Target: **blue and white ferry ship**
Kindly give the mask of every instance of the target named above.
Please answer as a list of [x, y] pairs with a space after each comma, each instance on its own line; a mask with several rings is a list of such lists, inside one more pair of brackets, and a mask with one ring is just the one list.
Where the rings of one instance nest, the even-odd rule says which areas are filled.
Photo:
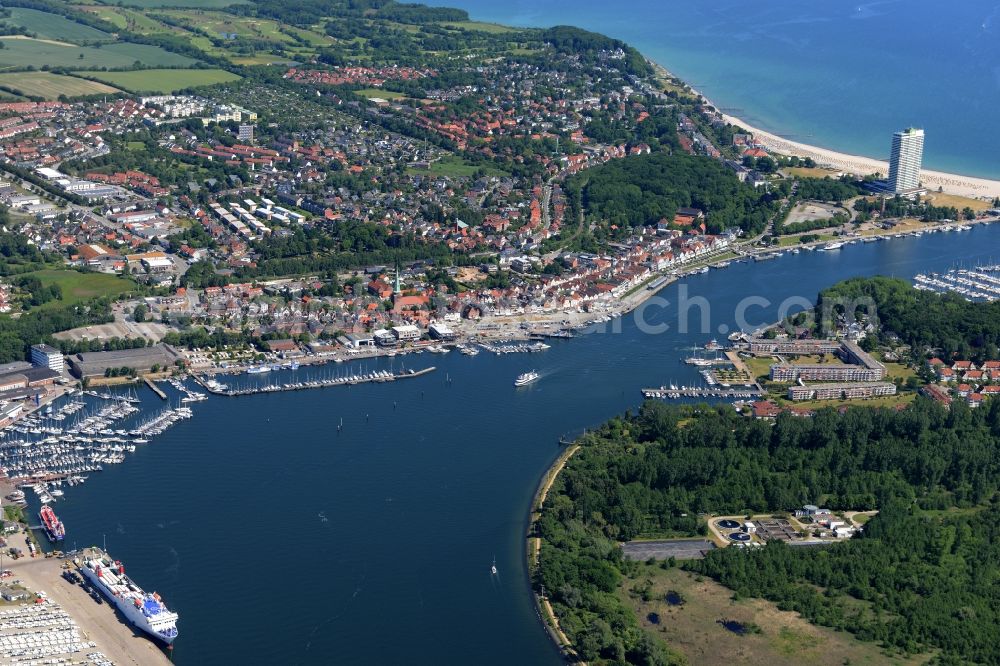
[[171, 645], [178, 635], [176, 624], [178, 617], [177, 613], [169, 611], [157, 593], [147, 593], [126, 575], [124, 566], [120, 561], [114, 560], [101, 549], [91, 548], [85, 554], [79, 571], [106, 597], [117, 607], [134, 626], [167, 646]]

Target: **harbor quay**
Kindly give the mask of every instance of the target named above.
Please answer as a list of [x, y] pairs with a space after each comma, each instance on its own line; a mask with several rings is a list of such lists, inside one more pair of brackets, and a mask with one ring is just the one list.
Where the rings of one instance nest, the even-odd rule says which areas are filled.
[[[5, 612], [21, 609], [17, 616], [22, 620], [21, 626], [13, 625], [10, 632], [23, 637], [39, 630], [31, 615], [37, 615], [36, 607], [65, 616], [61, 626], [78, 631], [82, 648], [68, 655], [72, 663], [100, 665], [111, 663], [116, 665], [153, 666], [170, 664], [170, 660], [164, 652], [140, 632], [133, 630], [108, 603], [98, 603], [78, 585], [72, 584], [62, 576], [63, 571], [73, 567], [68, 560], [55, 557], [35, 557], [12, 561], [5, 559], [5, 566], [11, 573], [7, 580], [20, 580], [18, 587], [26, 590], [31, 595], [23, 600], [24, 606], [0, 606], [0, 625], [6, 620]], [[25, 627], [29, 622], [34, 628], [29, 630]], [[9, 632], [0, 629], [0, 637]], [[10, 658], [0, 654], [0, 660]], [[35, 600], [41, 597], [45, 600], [40, 602]], [[40, 660], [26, 663], [42, 663]]]

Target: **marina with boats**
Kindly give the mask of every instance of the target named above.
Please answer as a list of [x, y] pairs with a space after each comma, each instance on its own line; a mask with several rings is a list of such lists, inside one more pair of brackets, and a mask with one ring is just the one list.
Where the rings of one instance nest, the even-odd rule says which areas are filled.
[[68, 393], [61, 406], [49, 405], [0, 432], [0, 469], [7, 481], [17, 489], [8, 494], [7, 499], [16, 504], [25, 504], [24, 489], [31, 489], [43, 505], [55, 502], [64, 495], [61, 485], [74, 486], [86, 481], [89, 473], [102, 471], [105, 465], [123, 463], [127, 455], [176, 423], [193, 415], [189, 407], [179, 405], [143, 413], [133, 396], [73, 391]]
[[766, 395], [765, 391], [757, 385], [750, 387], [728, 388], [714, 387], [680, 386], [672, 384], [655, 388], [644, 388], [640, 391], [645, 398], [668, 399], [695, 398], [709, 398], [730, 399], [734, 398], [745, 399], [757, 398]]
[[213, 378], [196, 378], [196, 381], [212, 394], [231, 397], [322, 388], [363, 384], [392, 382], [397, 380], [417, 377], [433, 372], [436, 368], [432, 366], [418, 370], [405, 370], [395, 373], [389, 370], [364, 371], [357, 373], [335, 373], [329, 376], [289, 382], [281, 382], [259, 383], [254, 385], [232, 386], [223, 383]]
[[939, 293], [957, 293], [968, 300], [978, 302], [992, 302], [1000, 298], [1000, 264], [991, 264], [968, 268], [957, 268], [941, 273], [934, 272], [926, 274], [921, 273], [914, 276], [914, 285], [917, 289]]

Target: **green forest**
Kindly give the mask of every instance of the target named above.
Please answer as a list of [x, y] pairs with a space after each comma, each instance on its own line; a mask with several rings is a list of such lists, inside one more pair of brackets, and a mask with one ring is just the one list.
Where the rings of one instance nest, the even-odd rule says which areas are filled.
[[716, 161], [693, 156], [653, 153], [609, 162], [572, 178], [581, 187], [583, 208], [588, 217], [601, 222], [626, 228], [657, 224], [662, 218], [671, 221], [679, 207], [692, 207], [705, 211], [708, 232], [717, 233], [727, 228], [738, 227], [749, 233], [762, 231], [777, 205], [772, 195], [739, 182], [735, 174]]
[[1000, 302], [988, 303], [973, 303], [954, 293], [941, 294], [915, 289], [905, 280], [885, 277], [848, 279], [821, 292], [818, 301], [818, 309], [823, 315], [820, 322], [828, 332], [834, 324], [832, 315], [844, 313], [845, 309], [852, 309], [855, 316], [866, 311], [867, 303], [874, 304], [878, 321], [884, 331], [897, 335], [904, 342], [914, 347], [917, 354], [933, 353], [945, 358], [956, 357], [978, 361], [1000, 358]]
[[[641, 664], [669, 662], [669, 654], [650, 645], [614, 592], [630, 564], [623, 560], [618, 543], [635, 538], [695, 535], [705, 531], [699, 513], [787, 512], [807, 503], [820, 503], [833, 509], [879, 509], [860, 539], [817, 549], [794, 549], [770, 545], [753, 553], [727, 548], [689, 566], [745, 595], [764, 596], [821, 624], [842, 628], [895, 652], [940, 651], [946, 660], [1000, 661], [1000, 635], [996, 628], [1000, 599], [991, 589], [1000, 571], [1000, 546], [994, 537], [998, 530], [985, 524], [1000, 484], [1000, 401], [974, 411], [958, 402], [950, 411], [922, 399], [904, 410], [865, 408], [820, 410], [813, 419], [783, 415], [774, 423], [744, 418], [727, 406], [692, 408], [646, 402], [636, 414], [617, 418], [579, 440], [582, 447], [568, 463], [550, 493], [537, 528], [543, 544], [536, 586], [545, 589], [567, 634], [571, 636], [585, 661], [604, 660]], [[864, 612], [846, 599], [864, 601]]]

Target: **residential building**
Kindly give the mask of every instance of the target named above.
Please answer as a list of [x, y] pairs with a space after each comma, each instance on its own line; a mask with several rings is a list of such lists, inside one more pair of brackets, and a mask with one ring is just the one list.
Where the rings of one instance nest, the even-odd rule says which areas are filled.
[[886, 382], [870, 382], [866, 383], [838, 383], [803, 385], [795, 385], [788, 388], [788, 396], [789, 400], [816, 400], [870, 398], [870, 397], [894, 395], [896, 391], [896, 385]]
[[894, 133], [893, 137], [889, 168], [888, 189], [892, 192], [898, 194], [904, 194], [919, 188], [924, 140], [924, 130], [911, 127]]

